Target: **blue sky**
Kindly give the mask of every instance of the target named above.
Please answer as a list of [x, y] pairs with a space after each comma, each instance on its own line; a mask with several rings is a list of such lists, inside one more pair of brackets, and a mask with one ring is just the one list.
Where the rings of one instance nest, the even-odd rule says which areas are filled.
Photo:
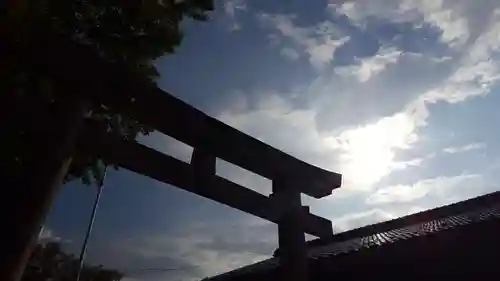
[[[211, 20], [205, 23], [184, 23], [186, 37], [176, 54], [159, 59], [157, 63], [161, 76], [158, 82], [160, 87], [224, 122], [308, 162], [345, 175], [343, 186], [327, 198], [318, 200], [303, 197], [313, 212], [333, 221], [335, 232], [377, 222], [498, 190], [498, 174], [500, 170], [500, 135], [493, 122], [500, 119], [496, 104], [500, 104], [499, 84], [500, 74], [500, 4], [496, 1], [436, 0], [277, 1], [219, 0]], [[88, 255], [89, 261], [117, 268], [130, 273], [126, 280], [197, 280], [269, 257], [277, 245], [277, 227], [262, 220], [122, 169], [108, 176]], [[74, 183], [64, 186], [47, 221], [44, 236], [61, 239], [69, 250], [76, 251], [81, 243], [96, 189]], [[220, 161], [217, 168], [219, 174], [264, 194], [270, 193], [270, 181]], [[154, 134], [141, 142], [188, 162], [191, 148], [160, 134]], [[172, 267], [180, 270], [159, 274], [133, 275], [134, 269]]]

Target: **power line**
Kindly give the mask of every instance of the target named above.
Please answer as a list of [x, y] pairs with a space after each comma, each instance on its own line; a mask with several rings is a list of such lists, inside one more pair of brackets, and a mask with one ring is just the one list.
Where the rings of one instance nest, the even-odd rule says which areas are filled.
[[107, 167], [105, 165], [103, 174], [100, 178], [97, 184], [98, 189], [95, 200], [93, 205], [92, 212], [90, 217], [84, 241], [80, 252], [79, 261], [79, 266], [76, 277], [76, 281], [79, 281], [84, 265], [85, 256], [89, 239], [91, 234], [97, 211], [104, 184], [104, 180], [106, 176]]
[[146, 274], [151, 274], [167, 272], [175, 271], [179, 271], [186, 270], [193, 267], [189, 267], [169, 268], [163, 268], [159, 267], [161, 268], [149, 268], [139, 269], [127, 272], [124, 273], [125, 276], [132, 276]]

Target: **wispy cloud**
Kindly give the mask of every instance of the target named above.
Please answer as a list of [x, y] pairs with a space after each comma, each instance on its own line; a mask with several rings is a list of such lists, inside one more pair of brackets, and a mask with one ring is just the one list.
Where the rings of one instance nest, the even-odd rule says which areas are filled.
[[[485, 27], [484, 33], [477, 37], [476, 41], [468, 47], [464, 47], [462, 58], [455, 71], [437, 87], [423, 93], [406, 105], [404, 110], [389, 117], [384, 117], [375, 123], [345, 131], [336, 138], [340, 141], [343, 152], [342, 157], [346, 166], [346, 177], [350, 175], [359, 184], [374, 183], [391, 172], [396, 150], [409, 148], [419, 140], [418, 129], [426, 125], [429, 114], [428, 105], [438, 102], [446, 102], [451, 103], [462, 102], [472, 97], [489, 93], [492, 86], [498, 79], [500, 74], [497, 62], [490, 59], [500, 46], [500, 36], [494, 36], [500, 33], [500, 26], [498, 19], [500, 12], [494, 11]], [[366, 171], [356, 177], [352, 171], [362, 171]], [[449, 35], [446, 40], [454, 38], [454, 36]], [[473, 146], [466, 149], [476, 148]]]
[[360, 82], [366, 82], [373, 76], [384, 70], [388, 64], [396, 64], [402, 52], [394, 48], [382, 48], [378, 53], [371, 57], [361, 59], [357, 59], [357, 63], [346, 67], [340, 67], [335, 69], [336, 73], [343, 75], [353, 75], [357, 77]]
[[223, 160], [217, 159], [216, 164], [216, 174], [221, 177], [222, 177], [247, 188], [258, 192], [267, 196], [271, 194], [272, 190], [272, 182], [268, 179], [230, 163]]
[[405, 15], [418, 13], [422, 15], [424, 22], [434, 26], [442, 30], [441, 40], [451, 46], [459, 46], [464, 44], [470, 36], [467, 19], [463, 14], [460, 6], [448, 6], [452, 1], [424, 1], [403, 1], [398, 8], [398, 12], [402, 15]]
[[193, 149], [192, 147], [169, 136], [156, 131], [151, 134], [147, 136], [141, 136], [137, 141], [143, 144], [158, 151], [182, 161], [189, 163], [191, 159]]
[[55, 234], [53, 230], [45, 226], [41, 228], [41, 230], [38, 237], [38, 241], [41, 243], [56, 242], [67, 242], [65, 243], [72, 242], [69, 240], [65, 240]]
[[476, 184], [483, 178], [479, 175], [475, 174], [465, 174], [463, 175], [448, 177], [440, 177], [429, 179], [424, 179], [410, 185], [397, 185], [385, 187], [378, 190], [366, 199], [366, 204], [376, 204], [399, 203], [408, 203], [423, 198], [429, 194], [441, 196], [449, 195], [455, 191], [454, 189], [461, 185], [471, 185], [471, 187]]
[[452, 47], [456, 46], [460, 46], [466, 43], [470, 36], [468, 16], [465, 12], [469, 5], [464, 1], [456, 1], [452, 0], [436, 1], [416, 0], [402, 1], [384, 0], [375, 2], [368, 0], [354, 0], [341, 2], [333, 0], [327, 7], [333, 12], [345, 15], [354, 23], [359, 26], [364, 28], [371, 17], [380, 18], [396, 23], [409, 22], [418, 25], [427, 24], [435, 27], [441, 30], [440, 40]]
[[315, 114], [314, 110], [308, 109], [301, 109], [295, 108], [292, 102], [284, 98], [277, 93], [266, 93], [266, 95], [261, 95], [256, 104], [252, 109], [241, 111], [235, 111], [229, 108], [219, 114], [218, 119], [242, 131], [284, 151], [316, 165], [331, 168], [335, 165], [335, 156], [334, 151], [337, 145], [333, 140], [316, 129]]
[[435, 157], [435, 153], [431, 153], [422, 157], [413, 158], [409, 160], [403, 161], [398, 161], [393, 164], [392, 167], [395, 170], [403, 170], [409, 167], [414, 167], [421, 166], [424, 162], [424, 161], [432, 159]]
[[485, 144], [483, 143], [473, 143], [462, 146], [450, 147], [448, 147], [443, 149], [443, 152], [447, 153], [452, 154], [470, 151], [472, 150], [476, 150], [485, 148]]
[[[334, 229], [338, 232], [384, 221], [419, 212], [468, 199], [486, 193], [483, 176], [476, 174], [463, 174], [455, 176], [442, 176], [434, 178], [422, 179], [410, 184], [406, 184], [394, 185], [380, 188], [366, 197], [363, 196], [365, 206], [362, 211], [358, 207], [339, 216], [332, 214], [329, 216], [334, 225]], [[337, 200], [351, 200], [353, 199], [340, 198]], [[336, 201], [332, 201], [332, 204], [340, 204]]]
[[241, 25], [237, 20], [237, 13], [239, 12], [243, 12], [247, 10], [247, 5], [245, 0], [226, 0], [223, 4], [224, 11], [231, 23], [230, 26], [230, 30], [233, 31], [239, 30], [243, 27]]
[[[114, 255], [118, 254], [133, 257], [135, 261], [144, 260], [153, 265], [163, 262], [161, 267], [178, 269], [156, 275], [155, 280], [178, 278], [185, 280], [198, 280], [244, 266], [270, 257], [277, 245], [274, 226], [254, 219], [235, 222], [226, 222], [218, 227], [205, 223], [194, 224], [174, 234], [156, 234], [143, 236], [138, 238], [115, 241], [115, 245], [107, 250], [114, 251]], [[134, 268], [138, 265], [126, 264], [125, 266]], [[164, 263], [170, 261], [168, 265]]]
[[380, 209], [372, 209], [367, 211], [356, 213], [349, 214], [332, 220], [333, 225], [335, 232], [341, 232], [364, 226], [384, 221], [390, 220], [396, 218], [395, 215], [387, 211]]
[[280, 55], [285, 58], [292, 61], [297, 60], [300, 56], [300, 54], [292, 48], [286, 47], [285, 47], [280, 50]]
[[312, 26], [305, 26], [307, 27], [298, 26], [294, 23], [295, 15], [287, 14], [276, 14], [260, 13], [258, 18], [264, 26], [271, 28], [277, 32], [274, 37], [278, 36], [290, 40], [293, 45], [303, 53], [307, 55], [311, 64], [317, 69], [322, 69], [332, 62], [336, 49], [349, 41], [349, 36], [342, 36], [336, 29], [334, 24], [329, 21], [325, 21]]
[[491, 88], [500, 78], [500, 63], [492, 58], [499, 51], [500, 45], [500, 8], [494, 11], [490, 17], [483, 33], [479, 35], [475, 41], [469, 47], [465, 49], [458, 68], [449, 77], [442, 86], [428, 92], [422, 97], [427, 101], [433, 103], [440, 101], [446, 101], [450, 103], [454, 103], [466, 100], [468, 98], [487, 94]]

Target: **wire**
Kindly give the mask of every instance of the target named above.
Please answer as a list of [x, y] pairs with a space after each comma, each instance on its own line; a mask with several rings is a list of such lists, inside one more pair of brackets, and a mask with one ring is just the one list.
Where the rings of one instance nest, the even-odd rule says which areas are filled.
[[76, 281], [80, 280], [81, 273], [83, 269], [85, 257], [87, 246], [92, 230], [95, 219], [96, 214], [103, 188], [104, 182], [104, 178], [106, 177], [107, 167], [105, 167], [102, 179], [98, 184], [98, 189], [92, 210], [92, 212], [89, 221], [88, 226], [83, 245], [82, 246], [79, 258], [79, 266], [76, 278]]
[[150, 268], [140, 269], [132, 271], [128, 271], [130, 272], [123, 274], [126, 276], [130, 276], [146, 274], [155, 273], [160, 273], [174, 271], [185, 270], [190, 268], [192, 267], [182, 267], [178, 268]]

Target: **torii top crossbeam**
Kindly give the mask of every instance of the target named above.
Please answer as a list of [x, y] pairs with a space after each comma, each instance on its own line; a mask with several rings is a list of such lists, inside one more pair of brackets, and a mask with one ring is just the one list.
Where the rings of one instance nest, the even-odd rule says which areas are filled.
[[[45, 40], [29, 50], [29, 57], [25, 53], [22, 58], [32, 65], [38, 61], [41, 65], [52, 65], [43, 72], [54, 72], [55, 76], [68, 80], [83, 88], [89, 84], [102, 86], [101, 92], [93, 88], [86, 92], [86, 96], [94, 98], [118, 109], [140, 121], [182, 142], [272, 180], [278, 177], [287, 177], [290, 183], [303, 193], [315, 198], [319, 198], [330, 195], [333, 189], [340, 187], [341, 183], [341, 175], [306, 163], [287, 154], [235, 129], [193, 107], [142, 79], [135, 77], [116, 65], [102, 61], [90, 50], [53, 36], [52, 38]], [[79, 75], [78, 69], [86, 70], [84, 75]], [[54, 54], [59, 59], [53, 60], [50, 54]], [[61, 62], [67, 65], [53, 65]], [[129, 99], [134, 99], [132, 105]]]

